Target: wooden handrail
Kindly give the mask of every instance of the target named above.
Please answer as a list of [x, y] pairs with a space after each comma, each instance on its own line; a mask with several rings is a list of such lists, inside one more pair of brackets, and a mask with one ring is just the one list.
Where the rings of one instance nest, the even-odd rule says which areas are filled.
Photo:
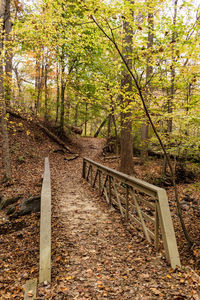
[[[161, 234], [166, 257], [172, 267], [181, 266], [172, 220], [169, 207], [167, 195], [165, 190], [161, 188], [136, 178], [102, 165], [88, 158], [83, 158], [83, 166], [82, 175], [94, 188], [97, 184], [100, 195], [104, 195], [108, 204], [117, 206], [121, 214], [130, 224], [134, 222], [142, 228], [146, 239], [150, 242], [153, 238], [156, 249], [157, 249]], [[143, 209], [147, 210], [147, 208], [153, 210], [154, 218], [149, 216]], [[120, 189], [124, 188], [124, 193]]]
[[51, 282], [51, 190], [50, 173], [49, 160], [47, 156], [45, 159], [45, 166], [43, 182], [41, 196], [41, 200], [40, 223], [40, 252], [39, 273], [39, 281], [40, 283], [46, 281]]
[[[154, 185], [148, 183], [142, 180], [136, 178], [132, 176], [127, 175], [121, 172], [117, 171], [113, 169], [102, 165], [92, 160], [87, 158], [83, 158], [83, 165], [85, 161], [86, 161], [97, 167], [100, 170], [104, 171], [109, 175], [111, 175], [115, 177], [116, 178], [120, 179], [125, 183], [131, 186], [133, 186], [137, 188], [142, 192], [144, 192], [151, 196], [157, 196], [157, 192], [162, 188], [160, 188]], [[84, 171], [84, 166], [83, 169]]]
[[[51, 189], [50, 174], [49, 159], [47, 156], [45, 159], [45, 164], [43, 180], [41, 195], [40, 221], [40, 248], [39, 269], [39, 282], [41, 283], [45, 281], [51, 282]], [[27, 281], [25, 285], [25, 291], [24, 300], [32, 299], [36, 299], [37, 287], [37, 278], [34, 278]]]

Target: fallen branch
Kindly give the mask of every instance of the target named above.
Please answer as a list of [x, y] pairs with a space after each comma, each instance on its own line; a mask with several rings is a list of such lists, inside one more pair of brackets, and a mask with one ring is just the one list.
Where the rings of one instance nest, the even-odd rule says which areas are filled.
[[79, 157], [79, 155], [77, 154], [73, 154], [75, 155], [66, 156], [65, 154], [64, 160], [70, 161], [75, 159]]
[[108, 157], [104, 156], [104, 160], [120, 159], [119, 158], [121, 157], [119, 156], [106, 156]]
[[70, 153], [74, 154], [72, 150], [67, 146], [66, 145], [63, 141], [50, 131], [45, 127], [39, 123], [35, 124], [42, 129], [47, 135], [57, 143], [60, 145], [66, 150]]

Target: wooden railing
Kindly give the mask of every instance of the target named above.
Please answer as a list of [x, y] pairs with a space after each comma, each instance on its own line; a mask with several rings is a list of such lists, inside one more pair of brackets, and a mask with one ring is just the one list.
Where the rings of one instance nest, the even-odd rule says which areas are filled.
[[[39, 283], [45, 282], [51, 282], [51, 187], [50, 174], [49, 159], [47, 156], [45, 159], [45, 164], [43, 180], [41, 195], [40, 221], [40, 248], [39, 269]], [[37, 290], [37, 278], [34, 278], [27, 281], [25, 285], [25, 291], [24, 300], [30, 300], [36, 298]]]
[[93, 188], [97, 187], [101, 196], [104, 195], [108, 204], [116, 207], [120, 212], [123, 218], [135, 229], [135, 223], [139, 228], [143, 230], [144, 235], [148, 242], [154, 242], [156, 250], [163, 244], [166, 256], [166, 258], [173, 268], [181, 265], [176, 241], [174, 229], [170, 212], [167, 195], [165, 190], [146, 182], [104, 166], [96, 162], [86, 158], [83, 158], [83, 165], [82, 176], [91, 184]]
[[45, 281], [51, 282], [51, 188], [50, 173], [49, 160], [47, 156], [45, 159], [45, 166], [43, 182], [41, 194], [41, 199], [40, 222], [40, 251], [39, 272], [39, 282], [41, 283]]

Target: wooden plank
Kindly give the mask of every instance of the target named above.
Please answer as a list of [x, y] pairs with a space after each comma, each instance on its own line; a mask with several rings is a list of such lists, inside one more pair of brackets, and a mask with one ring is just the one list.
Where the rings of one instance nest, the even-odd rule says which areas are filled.
[[31, 280], [26, 281], [25, 287], [25, 291], [24, 300], [27, 300], [36, 299], [37, 289], [37, 279], [35, 278], [33, 279], [29, 279]]
[[91, 163], [91, 184], [92, 186], [93, 178], [93, 165]]
[[110, 204], [110, 203], [107, 191], [106, 187], [105, 186], [103, 190], [106, 198], [107, 203]]
[[124, 213], [123, 212], [121, 203], [117, 192], [115, 182], [113, 178], [113, 189], [115, 193], [117, 200], [117, 204], [120, 210], [122, 216], [124, 217]]
[[130, 190], [132, 196], [134, 200], [138, 215], [140, 219], [143, 229], [145, 236], [148, 242], [151, 242], [151, 240], [149, 236], [147, 228], [142, 215], [141, 210], [137, 201], [136, 198], [135, 194], [133, 190]]
[[[129, 216], [130, 220], [131, 219], [138, 225], [141, 227], [143, 227], [141, 222], [134, 216], [131, 214]], [[153, 239], [155, 239], [155, 234], [148, 228], [146, 228], [148, 233], [152, 238]]]
[[119, 198], [121, 203], [125, 205], [126, 204], [126, 200], [125, 197], [124, 197], [120, 195], [118, 195]]
[[94, 181], [92, 185], [93, 189], [95, 186], [95, 185], [97, 178], [99, 170], [100, 169], [96, 169], [96, 171]]
[[109, 176], [109, 202], [110, 206], [112, 203], [112, 199], [111, 186], [111, 176]]
[[158, 208], [158, 204], [156, 204], [156, 208], [155, 219], [155, 239], [154, 244], [156, 251], [158, 251], [159, 241], [159, 223]]
[[155, 210], [155, 204], [154, 203], [150, 203], [150, 202], [138, 196], [136, 196], [137, 200], [140, 201], [150, 208]]
[[155, 226], [155, 221], [156, 223], [155, 218], [153, 218], [146, 213], [141, 210], [142, 215], [145, 220], [150, 222], [154, 224]]
[[104, 180], [104, 181], [100, 195], [102, 196], [104, 191], [104, 186], [105, 188], [107, 181], [108, 177], [107, 174]]
[[88, 172], [86, 178], [86, 180], [87, 182], [90, 174], [91, 167], [91, 163], [88, 167]]
[[103, 171], [99, 170], [99, 193], [101, 193], [101, 180], [102, 172]]
[[[119, 191], [117, 191], [117, 201], [119, 205], [120, 211], [128, 220], [128, 214], [130, 214], [131, 219], [139, 225], [144, 229], [143, 222], [142, 223], [134, 216], [130, 213], [128, 207], [136, 208], [136, 210], [141, 220], [145, 219], [145, 220], [153, 222], [155, 225], [155, 234], [148, 228], [145, 229], [151, 237], [155, 240], [155, 245], [157, 249], [158, 245], [158, 229], [160, 226], [166, 256], [172, 267], [180, 266], [180, 260], [176, 242], [176, 240], [167, 198], [165, 189], [163, 189], [131, 176], [125, 174], [104, 166], [89, 159], [84, 158], [84, 161], [88, 162], [89, 164], [97, 167], [101, 172], [102, 170], [102, 175], [105, 174], [105, 180], [103, 185], [101, 188], [101, 196], [105, 189], [105, 194], [107, 202], [111, 202], [109, 200], [111, 193], [109, 188], [109, 193], [108, 195], [106, 188], [107, 179], [111, 176], [117, 181], [116, 185], [121, 191], [123, 187], [118, 183], [121, 182], [126, 185], [127, 189], [131, 187], [135, 190], [141, 193], [144, 193], [154, 198], [156, 203], [158, 199], [158, 205], [151, 203], [137, 195], [135, 195], [136, 199], [135, 205], [130, 202], [126, 192], [126, 199], [121, 196]], [[142, 211], [139, 205], [140, 202], [156, 211], [155, 220]], [[100, 176], [99, 181], [100, 183]]]
[[45, 167], [44, 176], [41, 195], [41, 202], [40, 223], [40, 252], [39, 273], [39, 281], [40, 283], [46, 281], [51, 282], [51, 187], [50, 176], [49, 159], [45, 157]]
[[164, 228], [162, 217], [159, 204], [158, 203], [157, 211], [159, 218], [159, 222], [162, 236], [163, 246], [164, 244], [165, 255], [168, 262], [170, 262], [170, 260], [168, 250], [166, 239]]
[[[143, 217], [145, 220], [150, 222], [154, 224], [155, 224], [155, 218], [153, 218], [141, 210], [141, 207], [140, 210]], [[134, 206], [134, 204], [130, 202], [129, 204], [136, 212], [137, 208], [135, 204]]]
[[181, 266], [178, 250], [175, 235], [174, 229], [171, 216], [167, 197], [165, 189], [161, 189], [158, 193], [158, 204], [159, 208], [158, 212], [161, 219], [161, 221], [162, 227], [161, 225], [162, 235], [163, 239], [166, 253], [169, 258], [169, 262], [170, 262], [172, 268], [176, 268], [176, 266]]
[[117, 178], [127, 184], [142, 192], [146, 193], [148, 195], [153, 196], [157, 198], [157, 193], [161, 188], [158, 187], [154, 185], [148, 183], [142, 180], [136, 178], [132, 176], [127, 175], [123, 173], [110, 168], [104, 166], [90, 159], [86, 158], [84, 158], [84, 160], [90, 163], [91, 163], [103, 171], [108, 175], [115, 176], [113, 177]]

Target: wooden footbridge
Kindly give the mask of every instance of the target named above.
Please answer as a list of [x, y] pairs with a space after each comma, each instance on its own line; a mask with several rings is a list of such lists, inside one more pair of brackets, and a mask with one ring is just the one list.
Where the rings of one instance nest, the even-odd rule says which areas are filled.
[[172, 267], [180, 266], [180, 260], [170, 210], [167, 195], [165, 190], [156, 186], [146, 182], [104, 166], [84, 157], [83, 162], [83, 172], [82, 176], [89, 182], [90, 182], [93, 188], [97, 187], [101, 196], [104, 195], [109, 205], [113, 205], [118, 208], [122, 216], [132, 227], [139, 226], [148, 242], [153, 242], [157, 251], [160, 245], [163, 244], [165, 251], [166, 258]]
[[[166, 258], [172, 268], [181, 265], [176, 241], [174, 229], [170, 212], [168, 200], [165, 190], [150, 184], [146, 182], [127, 175], [104, 166], [90, 159], [84, 158], [83, 162], [82, 177], [95, 188], [97, 188], [101, 196], [105, 198], [108, 204], [118, 209], [122, 216], [135, 231], [136, 227], [143, 233], [147, 241], [154, 244], [157, 251], [162, 247], [164, 247]], [[45, 168], [41, 195], [40, 232], [40, 248], [39, 271], [39, 282], [51, 282], [51, 191], [50, 176], [49, 159], [45, 157]], [[25, 294], [24, 299], [35, 299], [37, 292], [37, 277], [27, 281], [25, 287]]]

